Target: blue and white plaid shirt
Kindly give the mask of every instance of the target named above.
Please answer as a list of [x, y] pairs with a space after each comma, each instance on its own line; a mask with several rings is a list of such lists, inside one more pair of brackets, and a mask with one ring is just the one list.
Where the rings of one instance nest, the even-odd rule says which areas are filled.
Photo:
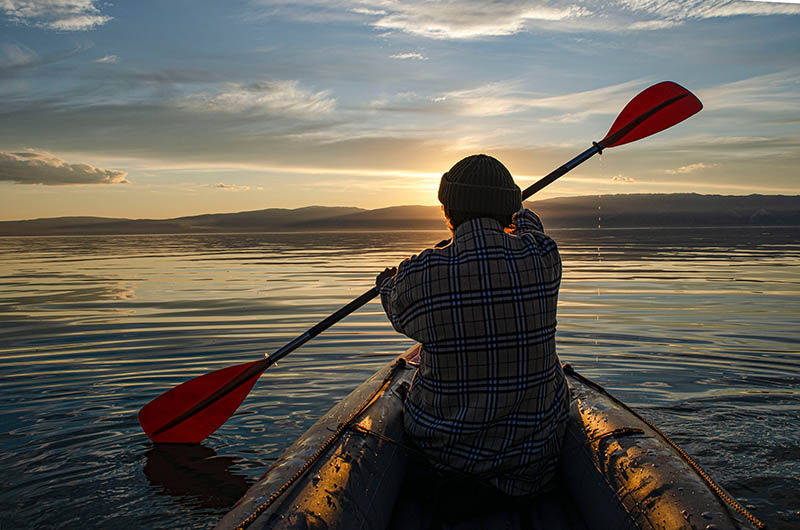
[[532, 212], [524, 208], [514, 216], [515, 231], [506, 234], [500, 222], [489, 218], [473, 219], [458, 226], [450, 243], [440, 248], [429, 249], [400, 263], [396, 276], [385, 280], [380, 289], [383, 307], [396, 330], [422, 343], [421, 365], [414, 378], [405, 407], [404, 421], [407, 433], [422, 447], [436, 467], [459, 471], [490, 481], [507, 494], [522, 495], [536, 492], [555, 474], [569, 406], [568, 387], [555, 350], [556, 308], [561, 276], [561, 261], [555, 242], [544, 233], [540, 219]]

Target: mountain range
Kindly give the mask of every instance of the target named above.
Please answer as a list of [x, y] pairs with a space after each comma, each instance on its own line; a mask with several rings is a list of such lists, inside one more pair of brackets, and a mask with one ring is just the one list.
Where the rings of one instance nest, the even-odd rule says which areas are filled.
[[[235, 213], [208, 214], [168, 219], [135, 219], [92, 217], [64, 217], [0, 222], [0, 236], [35, 235], [132, 234], [156, 233], [265, 232], [426, 230], [446, 229], [439, 206], [400, 206], [370, 210], [352, 207], [333, 207], [311, 206], [297, 209], [275, 208]], [[526, 202], [526, 206], [539, 214], [546, 228], [644, 227], [733, 226], [782, 225], [800, 226], [800, 196], [767, 195], [730, 196], [690, 194], [622, 194], [568, 197]]]

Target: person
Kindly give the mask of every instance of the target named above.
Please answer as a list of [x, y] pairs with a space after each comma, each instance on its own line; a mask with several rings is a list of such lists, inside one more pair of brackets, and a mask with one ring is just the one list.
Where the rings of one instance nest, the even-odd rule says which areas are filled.
[[384, 270], [376, 279], [384, 310], [395, 329], [422, 344], [420, 366], [413, 379], [404, 406], [404, 424], [407, 435], [421, 449], [436, 469], [475, 478], [513, 496], [531, 495], [546, 489], [556, 472], [569, 406], [569, 391], [555, 348], [556, 308], [561, 276], [561, 262], [556, 243], [544, 233], [541, 221], [533, 212], [522, 207], [521, 193], [506, 167], [493, 157], [481, 154], [462, 159], [442, 176], [438, 194], [452, 238], [401, 262], [397, 267]]

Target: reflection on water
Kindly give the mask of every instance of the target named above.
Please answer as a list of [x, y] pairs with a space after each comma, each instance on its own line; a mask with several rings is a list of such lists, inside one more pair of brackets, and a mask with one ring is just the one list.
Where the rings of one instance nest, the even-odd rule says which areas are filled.
[[[212, 525], [285, 447], [336, 401], [412, 342], [394, 332], [374, 301], [268, 370], [231, 420], [199, 447], [153, 447], [140, 430], [135, 415], [147, 401], [182, 381], [233, 364], [254, 360], [282, 345], [370, 287], [377, 272], [445, 236], [441, 231], [381, 234], [270, 234], [0, 238], [0, 478], [0, 525], [21, 528], [71, 526], [91, 528], [170, 527], [200, 528]], [[560, 356], [643, 412], [677, 440], [728, 489], [774, 528], [794, 528], [800, 523], [798, 422], [800, 418], [800, 245], [798, 228], [623, 230], [567, 230], [554, 232], [564, 258], [564, 280], [560, 298], [558, 342]]]
[[188, 506], [215, 508], [228, 508], [241, 498], [252, 483], [245, 474], [235, 472], [236, 457], [221, 457], [212, 449], [203, 445], [161, 444], [154, 446], [145, 453], [146, 459], [144, 473], [155, 493], [176, 497], [179, 502]]

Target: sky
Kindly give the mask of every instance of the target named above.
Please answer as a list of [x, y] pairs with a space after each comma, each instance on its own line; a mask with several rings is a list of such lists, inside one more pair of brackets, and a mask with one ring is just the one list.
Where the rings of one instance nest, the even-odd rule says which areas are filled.
[[440, 175], [469, 153], [487, 153], [502, 160], [523, 188], [600, 140], [625, 104], [645, 87], [663, 80], [673, 80], [697, 94], [705, 109], [685, 122], [652, 137], [605, 151], [542, 191], [536, 198], [614, 193], [800, 194], [800, 3], [713, 0], [481, 1], [308, 0], [146, 1], [112, 3], [93, 0], [0, 0], [0, 220], [69, 216], [164, 218], [195, 214], [323, 205], [375, 208], [414, 204], [435, 204]]

